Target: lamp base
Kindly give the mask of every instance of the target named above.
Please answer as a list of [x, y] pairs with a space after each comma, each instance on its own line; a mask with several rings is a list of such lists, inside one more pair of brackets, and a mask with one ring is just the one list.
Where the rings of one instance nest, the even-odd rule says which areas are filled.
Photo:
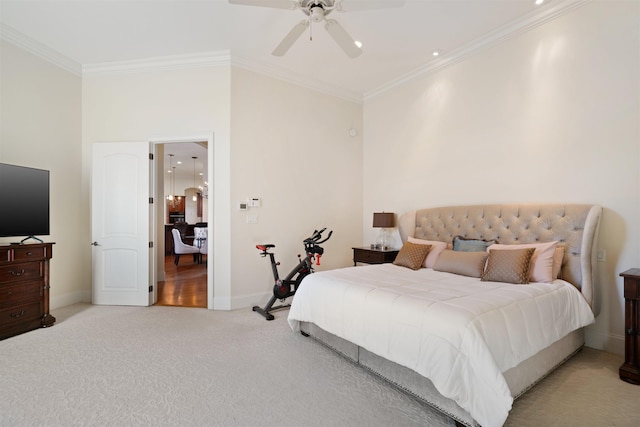
[[376, 240], [375, 248], [381, 250], [386, 250], [390, 249], [393, 243], [392, 238], [387, 228], [381, 228], [380, 232]]

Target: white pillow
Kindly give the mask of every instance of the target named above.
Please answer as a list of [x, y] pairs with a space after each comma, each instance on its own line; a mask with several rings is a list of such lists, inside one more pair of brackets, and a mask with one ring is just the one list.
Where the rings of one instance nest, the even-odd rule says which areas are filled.
[[412, 237], [408, 237], [408, 241], [415, 244], [422, 244], [431, 245], [431, 249], [428, 253], [422, 267], [433, 268], [439, 256], [443, 250], [447, 248], [447, 243], [445, 242], [425, 240], [419, 239]]
[[553, 273], [554, 256], [556, 252], [557, 241], [552, 241], [552, 242], [533, 244], [494, 244], [488, 247], [487, 251], [494, 249], [517, 249], [534, 248], [535, 250], [531, 260], [529, 272], [529, 278], [530, 282], [550, 283], [554, 280]]

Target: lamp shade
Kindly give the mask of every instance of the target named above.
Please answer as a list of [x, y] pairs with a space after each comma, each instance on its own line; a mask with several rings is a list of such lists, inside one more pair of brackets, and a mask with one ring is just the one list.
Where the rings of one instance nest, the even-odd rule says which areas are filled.
[[389, 228], [394, 227], [394, 218], [395, 214], [390, 212], [381, 212], [373, 214], [373, 227], [378, 228]]

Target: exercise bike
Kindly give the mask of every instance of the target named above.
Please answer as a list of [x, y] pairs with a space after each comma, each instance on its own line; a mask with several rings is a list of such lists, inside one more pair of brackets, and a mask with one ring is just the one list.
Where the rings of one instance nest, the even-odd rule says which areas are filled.
[[253, 310], [265, 317], [267, 321], [274, 320], [274, 316], [270, 312], [280, 309], [290, 307], [292, 304], [273, 306], [277, 299], [283, 302], [287, 298], [294, 295], [303, 279], [309, 274], [313, 273], [313, 265], [320, 265], [320, 259], [324, 251], [319, 245], [327, 241], [333, 235], [331, 230], [326, 238], [322, 241], [322, 234], [327, 228], [323, 228], [321, 231], [315, 230], [314, 233], [303, 241], [305, 249], [305, 257], [303, 258], [298, 254], [299, 263], [282, 281], [279, 276], [278, 267], [281, 263], [275, 261], [275, 254], [268, 250], [276, 246], [272, 244], [255, 245], [261, 251], [260, 255], [263, 257], [269, 256], [275, 283], [273, 289], [273, 295], [264, 308], [254, 305]]

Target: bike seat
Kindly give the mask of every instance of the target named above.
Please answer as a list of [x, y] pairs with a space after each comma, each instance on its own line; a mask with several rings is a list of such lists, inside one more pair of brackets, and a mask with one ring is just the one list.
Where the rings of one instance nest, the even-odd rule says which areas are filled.
[[270, 248], [274, 248], [276, 246], [273, 244], [265, 244], [263, 245], [256, 245], [256, 248], [260, 250], [265, 251]]

